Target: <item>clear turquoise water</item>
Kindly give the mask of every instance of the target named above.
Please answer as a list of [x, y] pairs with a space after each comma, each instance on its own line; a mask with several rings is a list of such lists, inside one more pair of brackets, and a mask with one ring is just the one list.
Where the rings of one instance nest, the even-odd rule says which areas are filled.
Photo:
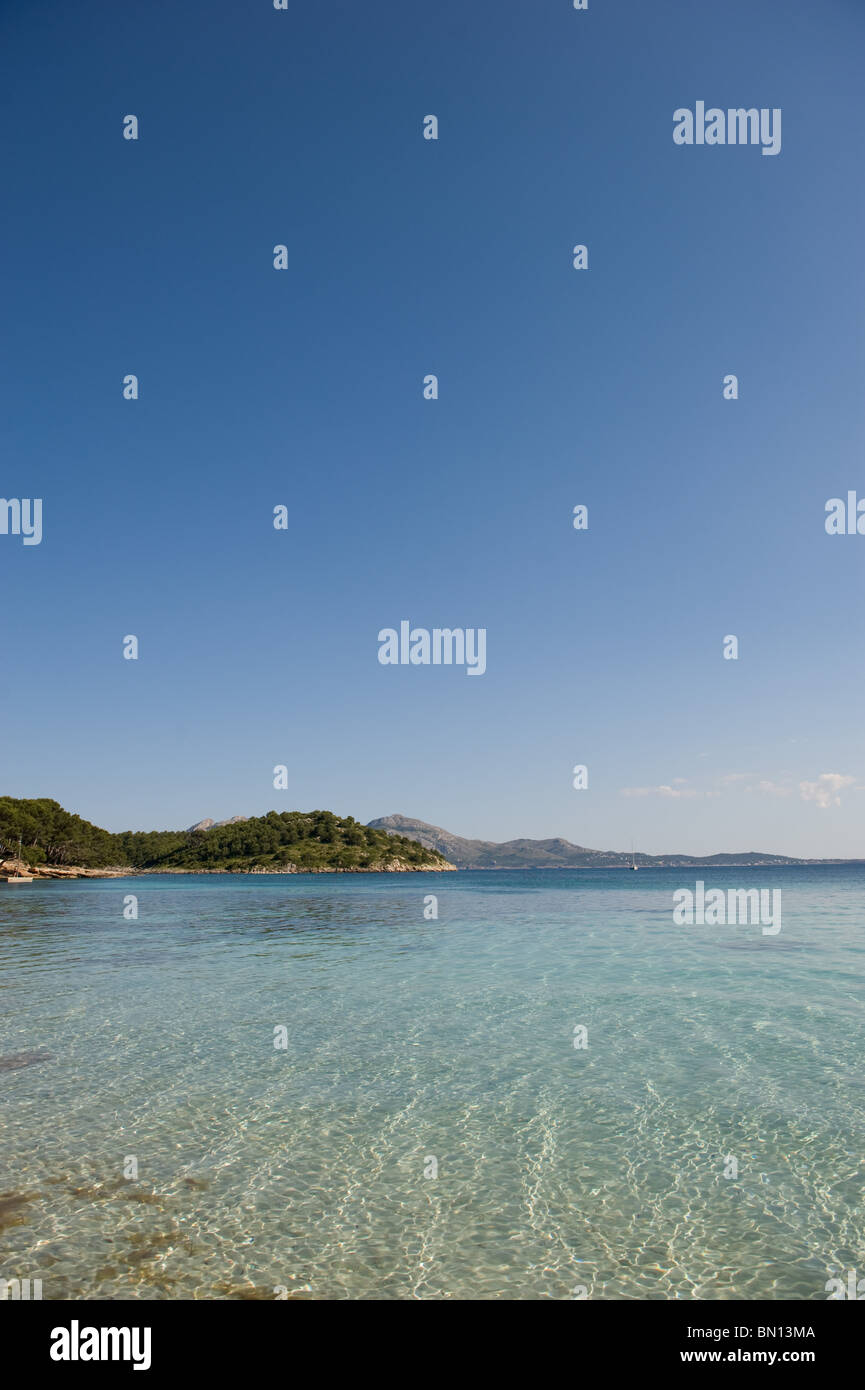
[[[0, 1276], [42, 1277], [44, 1298], [271, 1298], [278, 1287], [302, 1298], [567, 1299], [582, 1284], [591, 1298], [824, 1299], [827, 1277], [865, 1266], [862, 1098], [865, 871], [803, 868], [703, 874], [709, 887], [781, 887], [784, 925], [776, 938], [751, 927], [676, 927], [672, 892], [695, 881], [681, 870], [339, 876], [148, 878], [107, 882], [45, 883], [5, 891], [0, 905], [0, 1054], [49, 1054], [0, 1073]], [[123, 896], [139, 894], [139, 921], [122, 919]], [[423, 919], [426, 893], [439, 895], [439, 920]], [[588, 1050], [573, 1048], [577, 1024], [589, 1028]], [[723, 1177], [725, 1155], [738, 1158], [738, 1179]], [[138, 1181], [123, 1177], [127, 1155], [138, 1159]], [[286, 1026], [288, 1048], [274, 1049], [274, 1027]], [[438, 1159], [438, 1178], [424, 1177], [427, 1156]]]

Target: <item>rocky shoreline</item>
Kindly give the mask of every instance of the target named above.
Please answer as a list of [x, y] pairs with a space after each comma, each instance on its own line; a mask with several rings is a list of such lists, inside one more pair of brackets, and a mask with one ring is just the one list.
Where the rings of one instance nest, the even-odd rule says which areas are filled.
[[29, 875], [34, 879], [114, 878], [126, 876], [136, 871], [123, 867], [114, 867], [99, 869], [90, 869], [78, 866], [29, 865], [25, 861], [13, 858], [0, 862], [0, 875]]
[[197, 875], [212, 874], [263, 875], [309, 873], [339, 873], [428, 872], [456, 871], [456, 866], [438, 861], [419, 864], [407, 864], [397, 859], [391, 859], [367, 868], [345, 868], [329, 866], [304, 868], [291, 863], [270, 867], [193, 869], [179, 868], [138, 868], [123, 866], [95, 869], [73, 866], [28, 865], [25, 861], [14, 858], [0, 862], [0, 874], [29, 875], [35, 880], [111, 879], [155, 875]]
[[370, 867], [343, 868], [334, 866], [304, 867], [291, 863], [275, 866], [255, 866], [248, 868], [215, 868], [211, 869], [161, 868], [156, 867], [122, 870], [112, 877], [122, 874], [138, 876], [159, 875], [219, 875], [226, 874], [249, 875], [324, 874], [358, 874], [392, 872], [432, 872], [457, 871], [456, 866], [438, 861], [419, 864], [408, 864], [398, 860], [389, 860]]

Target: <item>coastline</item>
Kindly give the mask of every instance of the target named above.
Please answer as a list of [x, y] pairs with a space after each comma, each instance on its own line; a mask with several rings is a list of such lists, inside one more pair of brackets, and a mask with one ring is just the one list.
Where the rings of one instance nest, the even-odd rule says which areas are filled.
[[[100, 869], [92, 869], [76, 866], [55, 867], [42, 865], [29, 866], [20, 861], [20, 870], [27, 873], [36, 881], [72, 881], [82, 879], [113, 879], [159, 875], [183, 875], [187, 876], [210, 875], [264, 876], [298, 874], [361, 874], [384, 873], [443, 872], [458, 871], [455, 865], [437, 862], [413, 865], [392, 861], [364, 868], [345, 868], [330, 866], [304, 868], [291, 864], [276, 867], [224, 868], [139, 868], [124, 866], [116, 866]], [[0, 867], [0, 871], [14, 871], [19, 861], [8, 861]]]
[[[281, 876], [311, 874], [354, 874], [455, 872], [464, 873], [572, 873], [621, 871], [630, 867], [620, 864], [557, 866], [546, 865], [502, 866], [462, 866], [439, 862], [411, 865], [396, 861], [363, 868], [346, 868], [333, 866], [305, 867], [290, 864], [273, 867], [227, 868], [195, 868], [114, 866], [98, 869], [91, 869], [79, 866], [30, 866], [20, 861], [20, 871], [29, 874], [34, 881], [73, 881], [85, 879], [116, 879], [152, 876]], [[639, 866], [640, 872], [673, 869], [705, 873], [726, 871], [732, 869], [752, 870], [756, 868], [831, 868], [865, 864], [865, 860], [840, 860], [824, 860], [737, 862], [704, 865], [689, 863], [648, 864]], [[7, 861], [0, 865], [0, 873], [14, 870], [18, 861]]]

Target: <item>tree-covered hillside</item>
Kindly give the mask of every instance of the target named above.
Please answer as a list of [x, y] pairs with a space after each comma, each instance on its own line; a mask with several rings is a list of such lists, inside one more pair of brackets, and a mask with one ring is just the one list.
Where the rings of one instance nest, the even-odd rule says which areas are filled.
[[151, 870], [274, 869], [289, 863], [300, 869], [372, 869], [395, 860], [409, 868], [446, 866], [444, 858], [413, 840], [388, 834], [326, 811], [269, 813], [265, 816], [197, 831], [108, 832], [63, 809], [55, 800], [43, 799], [28, 800], [0, 797], [0, 858], [17, 853], [19, 836], [23, 842], [22, 857], [32, 864], [73, 865], [89, 868], [120, 866]]

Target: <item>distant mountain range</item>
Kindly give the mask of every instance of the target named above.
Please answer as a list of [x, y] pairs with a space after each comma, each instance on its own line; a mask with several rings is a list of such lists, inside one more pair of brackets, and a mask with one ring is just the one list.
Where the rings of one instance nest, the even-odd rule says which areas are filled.
[[[436, 851], [457, 867], [465, 869], [624, 867], [631, 865], [631, 854], [622, 852], [594, 850], [573, 844], [562, 838], [541, 840], [519, 839], [499, 843], [463, 838], [439, 827], [401, 815], [391, 815], [369, 821], [369, 828], [416, 840], [427, 849]], [[653, 856], [637, 852], [634, 856], [639, 867], [711, 867], [739, 865], [784, 865], [856, 862], [841, 860], [808, 860], [761, 852], [750, 851], [738, 853], [721, 853], [703, 857], [677, 853]]]

